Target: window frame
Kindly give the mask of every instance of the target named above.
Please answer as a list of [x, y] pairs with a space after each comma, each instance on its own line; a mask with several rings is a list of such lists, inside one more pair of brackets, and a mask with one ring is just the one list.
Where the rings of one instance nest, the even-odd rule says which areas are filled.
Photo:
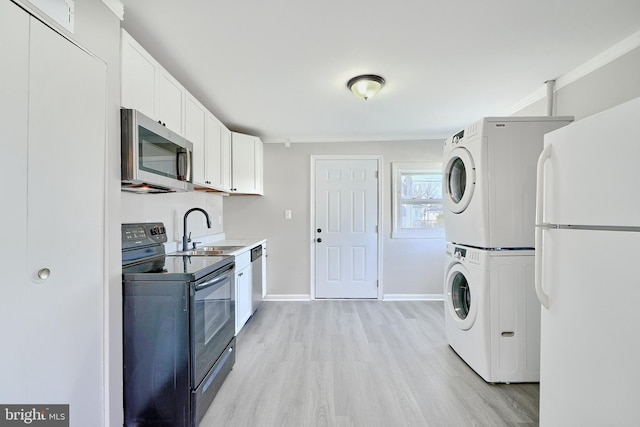
[[[392, 198], [392, 229], [391, 238], [434, 239], [444, 239], [444, 226], [435, 228], [423, 228], [407, 229], [401, 227], [401, 221], [402, 217], [401, 212], [402, 203], [401, 196], [402, 192], [401, 188], [402, 182], [401, 178], [403, 174], [412, 173], [437, 174], [442, 177], [442, 162], [392, 162], [392, 177], [391, 177], [393, 197]], [[442, 199], [441, 202], [444, 210], [444, 204]]]

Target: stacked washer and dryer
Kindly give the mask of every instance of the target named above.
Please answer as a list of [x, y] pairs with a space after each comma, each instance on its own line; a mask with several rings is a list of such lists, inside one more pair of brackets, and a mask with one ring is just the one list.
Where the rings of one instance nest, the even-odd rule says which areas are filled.
[[493, 117], [483, 118], [445, 141], [444, 148], [443, 192], [445, 235], [447, 242], [445, 262], [445, 320], [448, 343], [463, 360], [486, 381], [494, 383], [538, 382], [540, 369], [540, 306], [534, 289], [534, 237], [536, 181], [536, 164], [543, 147], [543, 135], [572, 122], [572, 117], [545, 116], [541, 117]]

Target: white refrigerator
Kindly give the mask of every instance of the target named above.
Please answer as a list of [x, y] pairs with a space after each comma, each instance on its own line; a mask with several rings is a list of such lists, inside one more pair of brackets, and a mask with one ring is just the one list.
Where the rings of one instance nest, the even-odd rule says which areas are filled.
[[541, 304], [540, 427], [601, 426], [640, 426], [640, 97], [606, 111], [573, 123], [546, 135], [543, 150], [538, 162], [536, 221], [535, 286]]

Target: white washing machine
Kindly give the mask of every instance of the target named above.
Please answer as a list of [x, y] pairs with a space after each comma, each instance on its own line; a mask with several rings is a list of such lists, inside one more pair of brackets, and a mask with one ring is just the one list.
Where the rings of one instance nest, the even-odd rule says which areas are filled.
[[478, 374], [486, 381], [492, 383], [539, 382], [540, 368], [540, 320], [541, 308], [534, 289], [534, 250], [485, 250], [447, 243], [445, 263], [445, 320], [448, 343], [457, 354]]
[[491, 117], [483, 118], [445, 141], [443, 161], [443, 193], [445, 236], [447, 241], [482, 248], [534, 248], [536, 173], [536, 164], [543, 147], [544, 134], [571, 123], [573, 117]]

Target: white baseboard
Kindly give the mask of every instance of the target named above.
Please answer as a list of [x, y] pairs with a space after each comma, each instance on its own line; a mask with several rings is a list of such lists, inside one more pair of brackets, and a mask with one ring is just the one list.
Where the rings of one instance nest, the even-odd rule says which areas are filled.
[[383, 294], [383, 301], [444, 301], [444, 294]]
[[310, 294], [268, 294], [262, 299], [265, 301], [310, 301], [311, 299]]
[[[385, 294], [383, 297], [383, 301], [444, 301], [444, 294]], [[266, 301], [310, 301], [311, 299], [310, 294], [267, 294], [263, 300]]]

